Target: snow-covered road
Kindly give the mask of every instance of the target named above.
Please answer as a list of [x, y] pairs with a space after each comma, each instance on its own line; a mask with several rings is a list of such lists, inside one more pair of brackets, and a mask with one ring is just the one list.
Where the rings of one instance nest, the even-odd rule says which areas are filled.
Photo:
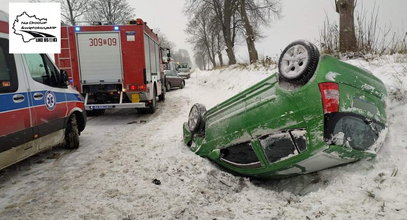
[[223, 171], [208, 161], [192, 153], [182, 142], [182, 124], [186, 119], [190, 108], [194, 102], [204, 103], [208, 108], [270, 75], [272, 71], [260, 70], [250, 67], [244, 70], [237, 67], [209, 72], [195, 72], [186, 83], [186, 88], [169, 92], [165, 103], [160, 103], [158, 111], [152, 115], [140, 115], [134, 110], [119, 110], [109, 111], [103, 116], [90, 118], [86, 129], [81, 136], [81, 147], [74, 151], [55, 149], [31, 158], [0, 172], [0, 219], [213, 219], [345, 219], [404, 219], [407, 214], [407, 140], [407, 127], [404, 123], [407, 119], [407, 59], [397, 63], [392, 57], [391, 61], [379, 60], [368, 63], [362, 60], [348, 61], [356, 65], [371, 70], [385, 82], [391, 94], [388, 107], [390, 134], [379, 156], [374, 161], [363, 161], [313, 174], [277, 181], [251, 181], [247, 178], [237, 177]]

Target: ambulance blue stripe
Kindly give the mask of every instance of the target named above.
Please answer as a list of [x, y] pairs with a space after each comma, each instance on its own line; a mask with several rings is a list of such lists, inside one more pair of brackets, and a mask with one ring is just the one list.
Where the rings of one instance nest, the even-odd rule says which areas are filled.
[[[35, 93], [39, 93], [43, 94], [44, 97], [46, 92], [45, 90], [43, 91], [35, 91], [28, 93], [16, 93], [4, 94], [0, 94], [0, 112], [17, 110], [30, 107], [29, 106], [28, 97], [33, 97]], [[75, 93], [70, 93], [54, 92], [54, 93], [56, 97], [57, 103], [82, 101], [82, 99], [80, 95]], [[25, 96], [25, 100], [21, 103], [15, 103], [13, 100], [13, 96], [17, 94], [20, 94]], [[31, 99], [33, 103], [32, 105], [33, 107], [45, 105], [44, 99], [38, 100]]]
[[0, 95], [0, 112], [15, 110], [26, 108], [30, 107], [29, 106], [29, 103], [27, 98], [25, 98], [23, 102], [19, 103], [15, 103], [13, 100], [13, 96], [19, 94], [24, 96], [25, 97], [29, 96], [27, 94], [29, 93], [11, 93], [13, 94], [8, 94]]

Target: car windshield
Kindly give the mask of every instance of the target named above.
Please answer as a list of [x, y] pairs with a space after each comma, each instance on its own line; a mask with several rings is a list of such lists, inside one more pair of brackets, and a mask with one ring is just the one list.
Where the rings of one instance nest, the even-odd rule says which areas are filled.
[[352, 116], [342, 116], [336, 123], [333, 129], [331, 141], [332, 144], [344, 146], [353, 148], [359, 150], [366, 150], [374, 144], [378, 138], [380, 133], [385, 127], [371, 120], [367, 119], [360, 118]]

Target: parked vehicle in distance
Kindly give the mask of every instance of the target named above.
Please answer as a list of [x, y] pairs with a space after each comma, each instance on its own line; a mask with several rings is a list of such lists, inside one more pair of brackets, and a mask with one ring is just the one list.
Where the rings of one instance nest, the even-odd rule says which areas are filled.
[[164, 73], [165, 77], [166, 91], [169, 91], [174, 88], [178, 88], [183, 89], [185, 86], [185, 80], [181, 77], [178, 74], [176, 70], [176, 65], [174, 61], [169, 61], [165, 68]]
[[59, 70], [48, 56], [44, 54], [9, 54], [9, 37], [8, 33], [9, 27], [7, 13], [0, 11], [0, 120], [2, 124], [0, 127], [0, 169], [4, 168], [27, 158], [33, 155], [57, 145], [63, 145], [69, 149], [74, 149], [79, 147], [79, 135], [85, 129], [86, 121], [83, 98], [76, 90], [69, 86], [67, 72]]
[[318, 50], [312, 43], [297, 40], [285, 48], [279, 59], [279, 73], [274, 74], [231, 98], [208, 110], [201, 104], [193, 105], [189, 114], [188, 122], [183, 124], [184, 142], [197, 154], [210, 159], [220, 165], [237, 174], [259, 178], [282, 177], [313, 172], [331, 167], [356, 161], [361, 159], [374, 157], [382, 145], [387, 131], [386, 125], [385, 98], [387, 94], [384, 84], [369, 72], [326, 55], [320, 56]]
[[191, 69], [191, 67], [187, 64], [189, 63], [177, 63], [177, 67], [176, 68], [179, 76], [185, 79], [189, 79], [190, 77], [191, 71], [190, 73]]
[[154, 113], [156, 109], [156, 99], [158, 96], [159, 100], [165, 100], [165, 86], [162, 79], [163, 67], [162, 53], [158, 36], [147, 25], [142, 19], [130, 21], [128, 25], [109, 25], [79, 26], [71, 27], [65, 26], [61, 27], [62, 44], [61, 53], [54, 56], [58, 66], [68, 72], [70, 79], [75, 87], [82, 93], [85, 98], [85, 106], [87, 111], [97, 111], [102, 114], [105, 109], [118, 108], [134, 108], [143, 109], [150, 113]]

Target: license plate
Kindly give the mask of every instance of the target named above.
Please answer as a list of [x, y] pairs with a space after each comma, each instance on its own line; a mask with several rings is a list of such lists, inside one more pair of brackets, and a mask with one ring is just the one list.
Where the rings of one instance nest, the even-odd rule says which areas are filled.
[[109, 109], [114, 107], [111, 106], [90, 106], [90, 109], [92, 110], [105, 109]]
[[366, 111], [367, 111], [373, 114], [375, 116], [378, 111], [377, 107], [372, 103], [360, 98], [354, 97], [353, 102], [353, 107]]
[[132, 103], [136, 103], [140, 102], [140, 95], [136, 93], [137, 94], [133, 94], [132, 93], [131, 98]]

